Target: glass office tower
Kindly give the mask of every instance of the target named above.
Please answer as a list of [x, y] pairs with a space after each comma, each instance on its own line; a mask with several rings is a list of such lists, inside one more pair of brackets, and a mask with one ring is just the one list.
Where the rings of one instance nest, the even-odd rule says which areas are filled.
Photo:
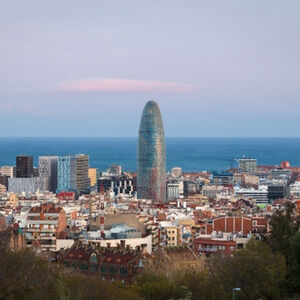
[[138, 199], [150, 199], [154, 202], [165, 202], [166, 198], [166, 153], [165, 138], [162, 119], [159, 107], [155, 101], [149, 101], [145, 106], [142, 115], [140, 123], [138, 142], [137, 175], [137, 193]]

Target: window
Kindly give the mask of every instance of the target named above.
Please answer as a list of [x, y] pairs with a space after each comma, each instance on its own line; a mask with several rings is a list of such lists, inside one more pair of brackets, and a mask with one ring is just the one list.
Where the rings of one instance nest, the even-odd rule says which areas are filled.
[[77, 264], [76, 263], [72, 263], [72, 267], [73, 269], [77, 269]]
[[93, 272], [97, 272], [98, 268], [98, 266], [96, 265], [91, 265], [91, 271]]
[[126, 275], [127, 273], [127, 269], [123, 267], [124, 268], [120, 268], [120, 274], [122, 275]]
[[230, 251], [234, 251], [235, 249], [235, 247], [234, 246], [230, 246]]
[[117, 271], [115, 267], [114, 266], [110, 268], [110, 273], [111, 273], [115, 274]]
[[256, 220], [252, 220], [254, 221], [252, 222], [253, 226], [257, 226], [257, 221]]
[[105, 266], [101, 266], [100, 269], [102, 273], [105, 273], [106, 271], [106, 267]]
[[93, 253], [90, 258], [90, 262], [94, 264], [97, 264], [98, 263], [98, 259], [96, 254], [94, 253]]
[[88, 270], [88, 265], [83, 263], [84, 264], [81, 264], [80, 268], [83, 272], [84, 271]]

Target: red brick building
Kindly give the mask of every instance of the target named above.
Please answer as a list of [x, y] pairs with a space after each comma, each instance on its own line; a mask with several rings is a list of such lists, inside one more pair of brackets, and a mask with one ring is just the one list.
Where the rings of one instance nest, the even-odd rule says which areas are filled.
[[61, 253], [59, 260], [66, 268], [70, 268], [75, 271], [79, 271], [87, 274], [101, 277], [103, 281], [120, 281], [124, 283], [130, 283], [136, 275], [140, 273], [144, 266], [144, 259], [149, 256], [146, 250], [146, 244], [142, 245], [142, 247], [137, 246], [135, 250], [125, 245], [125, 239], [116, 247], [111, 247], [108, 242], [107, 247], [100, 246], [100, 243], [94, 242], [83, 243], [79, 241], [74, 244], [71, 248]]
[[238, 217], [240, 216], [222, 216], [214, 219], [205, 223], [205, 234], [210, 234], [214, 231], [216, 232], [237, 233], [241, 233], [242, 235], [246, 235], [250, 233], [263, 233], [267, 231], [267, 219], [262, 216], [254, 216], [250, 217], [246, 216]]

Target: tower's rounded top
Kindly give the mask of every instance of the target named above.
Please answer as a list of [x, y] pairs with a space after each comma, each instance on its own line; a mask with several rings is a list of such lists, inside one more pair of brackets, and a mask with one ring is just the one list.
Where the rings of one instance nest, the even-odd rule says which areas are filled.
[[155, 115], [159, 114], [160, 116], [160, 110], [158, 105], [155, 101], [151, 100], [147, 102], [144, 108], [143, 113], [144, 114], [151, 114]]

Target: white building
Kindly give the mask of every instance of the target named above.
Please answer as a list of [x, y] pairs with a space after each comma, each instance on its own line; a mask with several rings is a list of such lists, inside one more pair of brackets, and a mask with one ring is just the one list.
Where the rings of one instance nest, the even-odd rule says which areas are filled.
[[9, 178], [8, 181], [8, 192], [19, 194], [25, 193], [27, 195], [34, 194], [43, 187], [43, 181], [44, 180], [39, 177], [32, 177], [30, 178]]
[[0, 173], [1, 175], [5, 175], [11, 178], [15, 177], [15, 167], [11, 166], [2, 166], [0, 169]]
[[167, 194], [168, 200], [172, 200], [181, 198], [183, 197], [184, 189], [183, 185], [183, 181], [176, 181], [172, 180], [167, 183]]
[[248, 188], [243, 188], [235, 187], [234, 189], [235, 195], [238, 199], [239, 198], [255, 199], [257, 203], [268, 203], [268, 186], [259, 186], [259, 188], [257, 189], [252, 188], [246, 189]]

